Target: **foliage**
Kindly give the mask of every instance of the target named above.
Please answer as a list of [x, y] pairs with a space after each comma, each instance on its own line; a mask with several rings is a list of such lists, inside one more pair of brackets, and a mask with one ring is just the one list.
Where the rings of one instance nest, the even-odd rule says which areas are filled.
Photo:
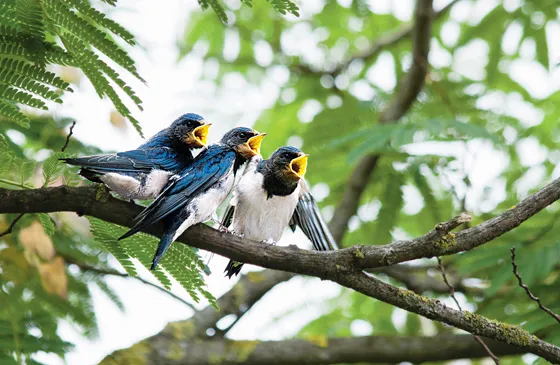
[[[288, 1], [269, 0], [270, 6], [238, 6], [233, 1], [203, 0], [199, 4], [216, 12], [194, 12], [178, 45], [182, 57], [197, 49], [205, 50], [202, 56], [209, 66], [218, 64], [218, 74], [205, 73], [219, 88], [229, 75], [243, 78], [248, 88], [276, 85], [274, 105], [263, 106], [254, 128], [269, 132], [262, 151], [265, 156], [284, 143], [297, 144], [310, 155], [307, 177], [313, 187], [327, 187], [328, 194], [318, 201], [326, 217], [330, 217], [356, 165], [371, 153], [381, 155], [342, 243], [381, 245], [393, 240], [419, 236], [431, 229], [435, 224], [465, 210], [473, 214], [475, 224], [511, 207], [557, 174], [560, 91], [551, 87], [549, 95], [536, 94], [511, 66], [526, 63], [546, 74], [552, 70], [546, 28], [557, 16], [558, 7], [550, 1], [529, 0], [482, 6], [485, 1], [460, 1], [458, 14], [443, 13], [434, 23], [430, 67], [425, 86], [411, 110], [395, 124], [379, 124], [379, 114], [389, 105], [412, 59], [410, 37], [391, 41], [375, 52], [378, 40], [387, 40], [408, 23], [395, 9], [381, 10], [363, 1], [325, 1], [315, 8], [301, 1], [302, 18], [284, 17], [276, 11], [295, 14], [298, 10]], [[60, 100], [60, 91], [70, 86], [45, 65], [67, 65], [81, 68], [101, 96], [108, 96], [116, 105], [125, 104], [111, 85], [115, 84], [136, 103], [140, 103], [115, 69], [102, 61], [106, 58], [138, 77], [135, 67], [118, 42], [134, 44], [134, 36], [84, 1], [10, 0], [0, 4], [0, 112], [17, 123], [0, 123], [0, 186], [19, 189], [60, 183], [75, 185], [82, 182], [75, 170], [56, 163], [69, 121], [27, 117], [14, 103], [42, 108]], [[24, 215], [11, 234], [0, 239], [0, 299], [6, 310], [0, 312], [0, 362], [26, 359], [39, 350], [63, 355], [71, 345], [56, 335], [58, 320], [66, 318], [92, 336], [96, 334], [95, 313], [91, 305], [90, 285], [95, 285], [122, 310], [123, 304], [99, 273], [78, 269], [78, 264], [109, 270], [108, 252], [117, 259], [129, 276], [139, 276], [152, 258], [156, 240], [143, 234], [121, 243], [115, 240], [124, 228], [91, 218], [93, 239], [63, 214]], [[460, 277], [466, 290], [458, 295], [467, 310], [522, 327], [548, 341], [560, 345], [560, 327], [527, 298], [516, 284], [509, 260], [509, 247], [517, 247], [519, 269], [526, 283], [553, 311], [560, 312], [559, 276], [558, 208], [551, 206], [507, 235], [472, 251], [442, 260], [451, 276]], [[298, 336], [319, 341], [326, 336], [385, 335], [393, 336], [446, 334], [453, 329], [343, 289], [336, 297], [321, 305], [322, 313], [302, 326]], [[206, 270], [195, 251], [185, 245], [174, 244], [153, 276], [166, 289], [176, 280], [195, 300], [202, 297], [215, 304], [213, 297], [205, 291], [202, 273]], [[54, 262], [54, 258], [44, 259], [21, 240], [21, 230], [37, 227], [40, 222], [43, 242], [51, 242], [55, 257], [64, 257], [68, 299], [46, 291], [57, 292], [43, 277], [39, 265]], [[420, 260], [411, 272], [417, 279], [440, 279], [433, 260]], [[70, 154], [90, 154], [101, 152], [74, 139], [66, 152]], [[476, 6], [484, 9], [479, 17], [460, 16]], [[423, 294], [446, 302], [450, 295], [428, 291]], [[238, 39], [239, 49], [226, 54], [225, 45]], [[16, 216], [0, 217], [1, 232]], [[16, 131], [26, 136], [23, 143], [7, 136]], [[515, 357], [501, 363], [524, 364], [522, 357]], [[10, 315], [12, 308], [24, 308], [17, 316]], [[397, 285], [405, 285], [389, 277], [381, 276]], [[464, 54], [473, 54], [465, 66]], [[511, 32], [520, 35], [512, 41]], [[20, 11], [27, 5], [32, 11]]]
[[[33, 363], [32, 355], [41, 351], [64, 355], [73, 345], [60, 338], [57, 332], [59, 319], [68, 320], [86, 336], [93, 338], [97, 336], [97, 323], [91, 295], [91, 287], [98, 287], [121, 309], [122, 303], [114, 291], [98, 274], [82, 270], [69, 270], [74, 262], [94, 266], [100, 269], [109, 269], [106, 251], [88, 237], [81, 235], [75, 230], [74, 223], [62, 214], [41, 214], [27, 214], [14, 226], [13, 233], [0, 238], [0, 301], [2, 305], [0, 312], [0, 363]], [[41, 163], [35, 159], [39, 151], [46, 149], [58, 150], [65, 142], [64, 130], [71, 124], [69, 120], [55, 121], [49, 118], [32, 118], [32, 124], [41, 127], [29, 129], [15, 124], [0, 124], [0, 186], [14, 188], [37, 187], [63, 183], [76, 186], [80, 180], [73, 171], [63, 167], [58, 158], [81, 151], [88, 153], [97, 153], [98, 149], [84, 145], [78, 141], [73, 141], [67, 148], [68, 153], [54, 152]], [[5, 136], [8, 131], [14, 133], [16, 129], [26, 133], [24, 144], [17, 144]], [[4, 231], [17, 216], [9, 215], [0, 217], [0, 232]]]
[[[529, 63], [540, 72], [548, 72], [550, 64], [546, 26], [557, 17], [558, 6], [548, 1], [525, 0], [515, 5], [505, 2], [494, 5], [478, 17], [459, 16], [483, 2], [458, 3], [456, 15], [443, 14], [434, 24], [430, 70], [424, 90], [411, 110], [397, 124], [378, 124], [379, 114], [390, 102], [398, 83], [387, 86], [388, 74], [401, 80], [411, 61], [409, 37], [391, 43], [376, 53], [376, 40], [386, 39], [402, 26], [402, 15], [390, 10], [377, 11], [360, 1], [342, 2], [328, 1], [318, 8], [302, 6], [303, 20], [289, 22], [263, 8], [254, 8], [252, 14], [242, 8], [227, 33], [216, 31], [208, 14], [198, 13], [187, 26], [179, 47], [183, 55], [203, 44], [206, 50], [204, 57], [209, 64], [219, 61], [219, 72], [211, 77], [218, 86], [230, 75], [242, 75], [247, 85], [260, 87], [281, 74], [275, 103], [259, 116], [255, 128], [269, 133], [262, 153], [267, 156], [278, 146], [288, 143], [300, 144], [310, 156], [307, 176], [312, 184], [328, 184], [329, 194], [320, 203], [328, 217], [338, 202], [352, 170], [365, 155], [381, 155], [344, 242], [348, 244], [385, 244], [393, 240], [421, 236], [437, 223], [465, 210], [473, 213], [476, 224], [510, 207], [553, 176], [557, 176], [558, 99], [559, 91], [553, 88], [549, 96], [536, 95], [510, 66]], [[469, 309], [499, 320], [517, 324], [553, 343], [560, 344], [560, 327], [525, 296], [514, 280], [509, 259], [509, 247], [517, 246], [520, 270], [527, 282], [554, 311], [560, 312], [558, 293], [560, 248], [558, 240], [557, 208], [551, 207], [512, 232], [481, 248], [444, 260], [444, 264], [483, 288], [465, 296]], [[353, 336], [351, 323], [357, 319], [369, 322], [380, 317], [386, 318], [399, 311], [385, 304], [365, 300], [369, 306], [366, 313], [353, 304], [361, 295], [344, 291], [328, 305], [325, 314], [307, 324], [301, 331], [301, 336]], [[404, 328], [395, 329], [393, 322], [381, 325], [372, 323], [372, 334], [420, 334], [429, 328], [416, 315], [407, 315]], [[526, 162], [535, 151], [521, 146], [533, 141], [545, 152], [538, 164]], [[487, 60], [467, 65], [459, 63], [459, 54], [470, 54], [469, 62], [484, 52], [488, 50]], [[233, 37], [239, 40], [238, 51], [225, 55], [224, 47]], [[499, 159], [499, 165], [479, 167], [485, 160], [481, 153]], [[514, 103], [539, 116], [529, 120], [524, 112], [514, 110]], [[449, 330], [435, 324], [438, 333]], [[441, 299], [449, 297], [444, 294], [432, 295]], [[511, 363], [523, 363], [520, 357]]]
[[[203, 273], [208, 269], [197, 253], [197, 249], [174, 243], [169, 249], [169, 253], [155, 271], [150, 271], [161, 285], [170, 291], [172, 284], [166, 273], [178, 282], [196, 302], [199, 302], [199, 294], [203, 295], [214, 307], [218, 309], [215, 299], [204, 287]], [[94, 239], [105, 247], [118, 260], [131, 277], [138, 276], [133, 259], [138, 260], [148, 271], [159, 240], [152, 236], [140, 233], [122, 241], [117, 241], [118, 237], [122, 236], [128, 229], [94, 218], [89, 216]]]
[[123, 27], [90, 5], [87, 0], [6, 0], [0, 6], [0, 94], [0, 114], [23, 126], [29, 126], [29, 119], [16, 105], [21, 104], [36, 108], [48, 110], [48, 102], [62, 103], [61, 92], [72, 91], [69, 84], [54, 73], [47, 70], [47, 65], [70, 66], [80, 68], [90, 81], [100, 97], [106, 96], [111, 100], [118, 112], [129, 119], [142, 136], [139, 123], [111, 83], [112, 82], [142, 111], [142, 102], [117, 71], [99, 56], [98, 51], [132, 75], [143, 81], [137, 71], [133, 61], [113, 37], [123, 40], [129, 45], [135, 45], [135, 38]]

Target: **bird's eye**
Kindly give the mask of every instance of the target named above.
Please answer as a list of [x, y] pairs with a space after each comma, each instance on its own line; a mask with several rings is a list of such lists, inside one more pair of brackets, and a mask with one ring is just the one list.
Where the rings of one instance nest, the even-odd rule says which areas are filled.
[[289, 158], [290, 156], [290, 154], [286, 152], [282, 154], [282, 157], [285, 158]]
[[187, 122], [187, 126], [189, 127], [193, 127], [195, 123], [193, 120], [188, 120]]
[[240, 134], [241, 139], [242, 138], [246, 138], [247, 137], [247, 133], [243, 132], [241, 133]]

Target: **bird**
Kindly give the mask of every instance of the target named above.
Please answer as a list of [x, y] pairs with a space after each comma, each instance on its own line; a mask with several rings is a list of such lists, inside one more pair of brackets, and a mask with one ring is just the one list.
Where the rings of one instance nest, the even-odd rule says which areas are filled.
[[124, 239], [136, 233], [145, 227], [163, 220], [164, 230], [152, 263], [151, 270], [155, 269], [171, 244], [188, 228], [195, 224], [209, 220], [215, 213], [216, 209], [223, 203], [233, 188], [237, 174], [241, 166], [252, 157], [260, 155], [260, 145], [266, 133], [260, 133], [250, 128], [238, 127], [231, 130], [224, 135], [219, 143], [211, 145], [199, 154], [191, 164], [178, 175], [172, 178], [159, 196], [135, 218], [135, 225], [118, 240]]
[[[312, 243], [315, 249], [319, 251], [337, 250], [337, 245], [320, 213], [319, 209], [304, 178], [307, 168], [308, 155], [304, 153], [299, 149], [291, 146], [284, 146], [277, 149], [268, 160], [263, 160], [256, 155], [249, 161], [243, 175], [233, 191], [232, 198], [222, 220], [222, 225], [226, 226], [230, 233], [252, 240], [273, 244], [279, 241], [286, 227], [290, 226], [293, 232], [299, 226]], [[239, 273], [243, 264], [235, 261], [231, 260], [224, 271], [229, 278]]]
[[126, 200], [148, 200], [156, 197], [167, 183], [170, 177], [186, 168], [193, 160], [193, 150], [205, 147], [207, 143], [208, 130], [211, 124], [205, 121], [200, 115], [192, 113], [186, 113], [177, 118], [169, 127], [162, 130], [136, 149], [112, 154], [90, 156], [79, 158], [60, 159], [69, 164], [81, 167], [79, 174], [91, 181], [103, 184]]

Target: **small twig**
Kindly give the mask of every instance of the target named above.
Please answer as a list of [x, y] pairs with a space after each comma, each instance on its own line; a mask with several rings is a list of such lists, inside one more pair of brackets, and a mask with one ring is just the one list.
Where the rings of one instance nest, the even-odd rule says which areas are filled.
[[[4, 232], [0, 233], [0, 237], [2, 237], [12, 233], [14, 227], [17, 223], [25, 214], [26, 213], [22, 213], [16, 217], [9, 226]], [[64, 152], [66, 148], [73, 133], [73, 129], [76, 123], [77, 122], [73, 121], [66, 139], [65, 143], [61, 149], [61, 152]], [[15, 185], [22, 188], [28, 188], [28, 189], [32, 188], [25, 185], [24, 184], [18, 185], [12, 182], [5, 180], [1, 179], [0, 182], [5, 183], [11, 185]]]
[[539, 308], [548, 314], [552, 317], [560, 324], [560, 316], [558, 315], [542, 304], [540, 298], [535, 296], [528, 287], [528, 286], [524, 284], [522, 278], [517, 269], [517, 265], [515, 261], [515, 247], [511, 247], [511, 260], [514, 274], [518, 280], [519, 286], [522, 287], [530, 298], [532, 300], [538, 303]]
[[0, 233], [0, 237], [2, 237], [11, 233], [16, 223], [23, 217], [25, 213], [21, 213], [15, 218], [9, 226], [4, 232]]
[[88, 271], [100, 275], [107, 275], [120, 277], [125, 278], [129, 278], [137, 280], [145, 284], [155, 288], [171, 296], [175, 299], [183, 303], [196, 312], [197, 310], [193, 305], [170, 291], [168, 291], [165, 289], [138, 276], [131, 276], [127, 274], [119, 272], [115, 270], [97, 268], [83, 263], [79, 263], [72, 259], [64, 256], [66, 262], [70, 264], [74, 264], [83, 271]]
[[[455, 295], [455, 291], [454, 286], [450, 284], [447, 277], [443, 263], [440, 257], [438, 255], [437, 259], [438, 263], [438, 267], [442, 275], [443, 280], [448, 287], [450, 291], [450, 295], [456, 304], [459, 310], [462, 311], [462, 308], [458, 300]], [[496, 365], [500, 365], [500, 359], [495, 355], [493, 353], [480, 337], [476, 335], [473, 335], [474, 340], [480, 344], [485, 350], [495, 363]]]
[[73, 134], [73, 130], [76, 124], [76, 121], [73, 121], [71, 126], [70, 127], [69, 132], [66, 137], [65, 143], [61, 149], [61, 152], [64, 152], [68, 145], [71, 137]]

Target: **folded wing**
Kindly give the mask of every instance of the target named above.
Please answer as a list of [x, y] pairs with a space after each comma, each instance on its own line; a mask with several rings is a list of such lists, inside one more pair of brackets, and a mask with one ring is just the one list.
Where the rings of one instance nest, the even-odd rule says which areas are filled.
[[67, 164], [75, 165], [94, 172], [103, 174], [112, 172], [127, 173], [149, 172], [154, 168], [166, 170], [173, 170], [177, 166], [176, 155], [169, 147], [160, 148], [137, 150], [122, 152], [115, 154], [98, 155], [79, 158], [69, 158], [64, 160]]
[[329, 251], [338, 249], [338, 246], [331, 234], [326, 223], [322, 217], [319, 209], [311, 193], [307, 184], [304, 180], [300, 180], [300, 196], [290, 224], [291, 229], [294, 230], [296, 225], [300, 227], [304, 233], [312, 243], [314, 247], [317, 251]]
[[220, 181], [231, 170], [235, 157], [235, 153], [231, 150], [217, 147], [215, 148], [210, 148], [199, 155], [187, 169], [183, 171], [179, 177], [171, 180], [161, 194], [146, 208], [135, 218], [136, 224], [124, 235], [120, 239], [125, 238], [139, 231], [143, 228], [159, 221], [183, 207], [195, 197], [202, 193]]

